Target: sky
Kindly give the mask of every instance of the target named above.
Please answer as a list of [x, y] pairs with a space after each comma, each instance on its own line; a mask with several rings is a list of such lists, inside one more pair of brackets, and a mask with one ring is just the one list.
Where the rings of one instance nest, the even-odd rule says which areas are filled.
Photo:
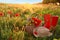
[[6, 3], [17, 4], [21, 4], [28, 3], [32, 4], [35, 3], [42, 2], [42, 0], [0, 0], [0, 3]]

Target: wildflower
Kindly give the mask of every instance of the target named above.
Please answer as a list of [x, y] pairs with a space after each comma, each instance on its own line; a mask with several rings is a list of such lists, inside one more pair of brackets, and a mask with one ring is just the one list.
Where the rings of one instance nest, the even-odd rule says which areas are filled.
[[15, 17], [20, 16], [20, 15], [21, 14], [17, 13], [14, 15]]
[[3, 12], [0, 12], [0, 16], [4, 16]]
[[40, 20], [37, 18], [32, 18], [33, 22], [34, 20], [34, 25], [37, 27], [41, 25], [41, 20]]

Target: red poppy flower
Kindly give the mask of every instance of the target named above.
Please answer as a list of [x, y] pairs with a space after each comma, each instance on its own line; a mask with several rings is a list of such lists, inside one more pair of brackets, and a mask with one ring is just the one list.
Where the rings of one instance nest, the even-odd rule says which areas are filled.
[[40, 26], [42, 21], [37, 18], [32, 18], [33, 22], [34, 20], [34, 24], [36, 27]]
[[17, 13], [14, 15], [15, 17], [20, 16], [20, 15], [21, 14]]
[[54, 28], [55, 27], [58, 21], [58, 16], [52, 16], [52, 20], [51, 24]]
[[45, 14], [44, 16], [44, 20], [45, 24], [44, 22], [44, 27], [48, 28], [49, 30], [51, 26], [51, 15], [49, 14]]
[[3, 12], [0, 12], [0, 16], [4, 16]]

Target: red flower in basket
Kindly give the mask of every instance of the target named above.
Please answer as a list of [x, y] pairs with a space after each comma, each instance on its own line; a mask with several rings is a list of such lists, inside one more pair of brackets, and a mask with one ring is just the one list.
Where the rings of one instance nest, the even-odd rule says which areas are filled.
[[58, 16], [52, 16], [52, 20], [51, 24], [54, 28], [57, 24], [58, 20]]
[[44, 27], [48, 28], [49, 30], [51, 26], [51, 15], [49, 14], [45, 14], [44, 17]]
[[35, 31], [34, 30], [33, 34], [37, 35], [39, 34]]
[[17, 17], [20, 16], [20, 15], [21, 14], [17, 13], [13, 16]]
[[0, 12], [0, 16], [4, 16], [4, 13], [2, 12]]
[[41, 25], [42, 20], [40, 20], [37, 18], [32, 18], [33, 22], [34, 20], [34, 25], [37, 27]]
[[8, 14], [12, 14], [13, 13], [9, 10], [8, 9]]

